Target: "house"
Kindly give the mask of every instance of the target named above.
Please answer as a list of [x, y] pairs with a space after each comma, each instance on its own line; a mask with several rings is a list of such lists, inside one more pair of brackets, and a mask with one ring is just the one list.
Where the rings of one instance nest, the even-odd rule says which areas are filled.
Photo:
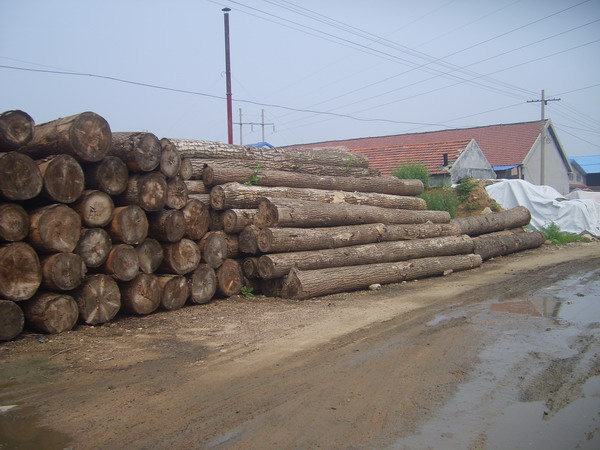
[[587, 189], [586, 178], [586, 173], [584, 169], [578, 164], [574, 158], [569, 158], [570, 163], [573, 171], [569, 174], [570, 188], [571, 191], [578, 189], [582, 190]]
[[576, 156], [571, 158], [572, 166], [575, 169], [573, 173], [583, 174], [583, 183], [592, 190], [596, 191], [600, 191], [600, 155], [591, 155], [587, 156]]
[[410, 144], [399, 146], [360, 148], [352, 150], [365, 155], [369, 160], [370, 167], [379, 169], [382, 175], [389, 175], [400, 166], [415, 163], [423, 164], [428, 168], [432, 185], [448, 184], [457, 183], [459, 179], [465, 176], [476, 178], [496, 178], [495, 172], [474, 139], [420, 144]]
[[[508, 124], [502, 124], [468, 128], [364, 138], [306, 144], [301, 145], [307, 147], [319, 147], [342, 146], [353, 152], [359, 152], [363, 149], [401, 147], [459, 141], [475, 140], [477, 144], [493, 168], [498, 178], [512, 178], [523, 179], [535, 184], [545, 184], [553, 187], [563, 194], [569, 193], [569, 174], [572, 170], [555, 130], [550, 120], [538, 121]], [[542, 165], [542, 130], [544, 137], [544, 156]]]

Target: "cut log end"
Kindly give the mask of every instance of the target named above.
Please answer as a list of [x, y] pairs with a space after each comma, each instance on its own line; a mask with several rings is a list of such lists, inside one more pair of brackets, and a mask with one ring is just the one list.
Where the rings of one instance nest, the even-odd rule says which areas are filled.
[[79, 313], [78, 307], [75, 301], [70, 295], [42, 292], [26, 302], [24, 309], [26, 324], [33, 329], [49, 334], [55, 334], [71, 330], [77, 322]]
[[29, 156], [15, 152], [8, 152], [10, 153], [0, 154], [0, 190], [0, 197], [13, 201], [20, 201], [32, 199], [37, 196], [41, 192], [43, 185], [43, 179], [37, 164]]
[[6, 341], [11, 340], [18, 336], [23, 331], [24, 323], [24, 315], [22, 309], [14, 302], [7, 300], [0, 300], [0, 341]]
[[0, 114], [0, 151], [10, 151], [15, 150], [22, 146], [26, 145], [33, 137], [34, 122], [30, 115], [20, 110], [12, 110]]
[[200, 264], [194, 271], [186, 276], [188, 280], [190, 291], [190, 302], [197, 304], [203, 304], [209, 302], [215, 295], [217, 287], [217, 282], [215, 270], [207, 264]]
[[92, 112], [85, 112], [78, 115], [70, 128], [69, 139], [71, 145], [72, 153], [77, 157], [84, 161], [91, 162], [101, 161], [108, 153], [111, 147], [112, 141], [112, 135], [110, 127], [107, 121], [102, 117]]
[[244, 276], [238, 260], [226, 259], [216, 272], [217, 280], [217, 291], [222, 295], [226, 297], [239, 294], [244, 284]]
[[24, 208], [18, 204], [14, 203], [5, 203], [0, 205], [0, 240], [9, 241], [19, 241], [25, 239], [29, 231], [29, 225], [30, 223], [29, 216]]
[[164, 310], [175, 310], [183, 307], [190, 295], [190, 288], [187, 279], [181, 275], [158, 275], [157, 279], [162, 290], [160, 305]]
[[122, 305], [124, 309], [131, 313], [143, 315], [149, 314], [153, 312], [159, 307], [161, 299], [161, 289], [156, 276], [148, 274], [141, 273], [131, 281], [120, 283]]
[[111, 277], [104, 274], [96, 274], [86, 277], [82, 284], [73, 294], [73, 296], [78, 306], [80, 321], [90, 325], [95, 325], [108, 322], [113, 319], [121, 308], [121, 295], [117, 282]]
[[21, 242], [17, 242], [0, 247], [0, 298], [16, 301], [26, 300], [32, 297], [38, 289], [42, 280], [42, 275], [40, 262], [37, 254], [32, 247], [25, 243]]

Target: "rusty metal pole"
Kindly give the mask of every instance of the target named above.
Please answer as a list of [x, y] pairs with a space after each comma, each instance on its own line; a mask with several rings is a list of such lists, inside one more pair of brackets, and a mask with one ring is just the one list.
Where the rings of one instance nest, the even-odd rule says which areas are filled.
[[229, 27], [229, 14], [230, 8], [223, 8], [224, 16], [225, 44], [226, 72], [226, 86], [227, 110], [228, 143], [233, 145], [233, 126], [232, 103], [231, 75], [230, 58], [230, 50]]

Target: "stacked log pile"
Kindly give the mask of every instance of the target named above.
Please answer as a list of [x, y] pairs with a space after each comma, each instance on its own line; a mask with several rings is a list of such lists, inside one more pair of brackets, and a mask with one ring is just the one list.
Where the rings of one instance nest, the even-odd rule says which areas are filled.
[[0, 116], [0, 341], [15, 338], [25, 326], [49, 334], [71, 329], [77, 322], [94, 325], [110, 321], [121, 311], [138, 315], [180, 308], [186, 303], [203, 304], [218, 296], [231, 296], [244, 291], [298, 299], [441, 274], [476, 267], [485, 259], [542, 244], [532, 233], [519, 233], [512, 229], [529, 223], [528, 211], [517, 210], [485, 219], [452, 221], [446, 212], [427, 210], [425, 202], [416, 196], [424, 190], [421, 181], [382, 176], [368, 166], [368, 159], [337, 148], [323, 150], [261, 149], [208, 142], [159, 138], [148, 132], [113, 133], [105, 120], [91, 111], [38, 125], [23, 111], [8, 111]]

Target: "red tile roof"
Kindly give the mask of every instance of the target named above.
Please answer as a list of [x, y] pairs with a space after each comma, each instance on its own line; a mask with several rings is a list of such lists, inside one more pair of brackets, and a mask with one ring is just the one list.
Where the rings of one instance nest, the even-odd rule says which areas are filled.
[[375, 137], [323, 142], [301, 145], [305, 147], [346, 146], [350, 151], [363, 153], [369, 149], [380, 149], [393, 147], [397, 148], [417, 145], [447, 143], [458, 141], [468, 141], [474, 139], [492, 166], [503, 165], [522, 164], [542, 130], [543, 121], [493, 125], [472, 128], [447, 130], [428, 132]]
[[422, 144], [411, 144], [398, 146], [363, 148], [358, 148], [351, 151], [365, 155], [369, 160], [369, 166], [373, 168], [379, 169], [382, 175], [390, 175], [392, 171], [401, 165], [413, 163], [420, 163], [426, 165], [430, 174], [438, 174], [447, 172], [443, 168], [443, 155], [448, 153], [448, 160], [450, 164], [457, 160], [460, 155], [466, 148], [471, 140], [460, 140], [456, 141]]

